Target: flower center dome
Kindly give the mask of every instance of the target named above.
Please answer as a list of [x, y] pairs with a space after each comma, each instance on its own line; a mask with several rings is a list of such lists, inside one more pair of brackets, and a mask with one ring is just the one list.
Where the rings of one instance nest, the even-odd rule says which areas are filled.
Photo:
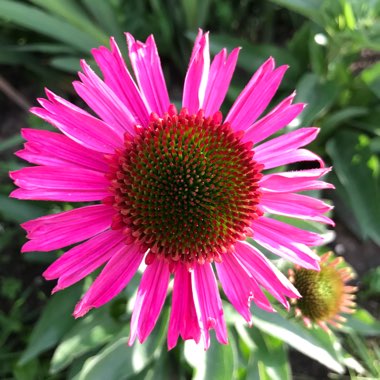
[[146, 259], [147, 264], [154, 255], [173, 261], [181, 261], [188, 264], [221, 261], [221, 254], [225, 253], [237, 240], [245, 239], [252, 221], [261, 215], [257, 207], [260, 195], [258, 183], [262, 166], [253, 161], [252, 143], [241, 142], [242, 133], [235, 133], [228, 123], [222, 123], [222, 116], [220, 112], [206, 119], [202, 110], [190, 116], [185, 108], [178, 115], [173, 105], [162, 119], [152, 113], [148, 127], [136, 127], [137, 133], [134, 137], [126, 134], [124, 151], [117, 152], [114, 158], [114, 168], [111, 180], [114, 195], [113, 203], [118, 212], [113, 224], [113, 228], [124, 228], [127, 239], [140, 242], [144, 249], [151, 249]]

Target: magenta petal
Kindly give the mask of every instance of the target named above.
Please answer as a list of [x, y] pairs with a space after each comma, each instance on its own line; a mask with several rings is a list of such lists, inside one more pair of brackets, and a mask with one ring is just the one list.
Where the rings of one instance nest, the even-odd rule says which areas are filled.
[[109, 171], [109, 166], [104, 158], [104, 155], [96, 151], [87, 148], [78, 144], [63, 134], [43, 130], [25, 129], [21, 130], [22, 135], [28, 142], [24, 144], [24, 149], [14, 153], [19, 157], [31, 163], [36, 164], [50, 166], [60, 166], [64, 167], [73, 166], [78, 166], [97, 171], [104, 172]]
[[234, 244], [235, 250], [234, 256], [245, 266], [250, 273], [254, 274], [255, 279], [270, 293], [287, 308], [289, 308], [289, 304], [286, 297], [295, 298], [299, 298], [300, 294], [294, 286], [262, 253], [247, 242], [238, 242]]
[[224, 344], [228, 343], [227, 333], [222, 304], [215, 276], [211, 266], [208, 262], [202, 265], [196, 264], [192, 272], [192, 282], [194, 301], [195, 307], [200, 325], [201, 333], [205, 349], [208, 349], [210, 344], [210, 338], [209, 329], [214, 328], [216, 333], [216, 337], [219, 342]]
[[45, 91], [50, 100], [42, 99], [38, 99], [44, 109], [36, 107], [31, 109], [31, 112], [56, 127], [67, 136], [79, 144], [96, 151], [104, 153], [113, 153], [115, 148], [121, 146], [123, 142], [123, 135], [102, 121], [94, 117], [78, 107], [54, 94], [50, 90]]
[[117, 295], [125, 288], [136, 272], [143, 259], [143, 255], [140, 249], [134, 245], [127, 246], [123, 245], [118, 251], [114, 253], [100, 274], [90, 287], [83, 298], [76, 306], [74, 312], [75, 318], [81, 317], [93, 308], [97, 308], [108, 302]]
[[191, 275], [185, 265], [179, 264], [176, 268], [175, 272], [174, 285], [172, 299], [172, 307], [170, 317], [168, 332], [168, 349], [170, 350], [176, 346], [179, 335], [185, 340], [192, 339], [197, 343], [199, 342], [201, 333], [194, 304], [194, 300], [192, 290]]
[[110, 87], [103, 82], [87, 64], [83, 59], [81, 64], [84, 74], [79, 73], [79, 76], [82, 82], [73, 82], [73, 86], [78, 94], [99, 116], [103, 120], [122, 136], [126, 131], [133, 135], [135, 134], [134, 127], [138, 122], [131, 112], [118, 96], [114, 92]]
[[131, 321], [131, 332], [128, 344], [131, 346], [137, 337], [142, 344], [152, 331], [157, 321], [165, 300], [170, 276], [168, 264], [165, 260], [156, 259], [154, 262], [147, 266], [144, 272], [139, 286], [135, 305], [134, 306]]
[[264, 163], [265, 169], [269, 169], [289, 164], [298, 162], [311, 161], [317, 161], [322, 169], [325, 165], [321, 157], [310, 151], [305, 149], [296, 149], [283, 154], [283, 155], [279, 154], [279, 155], [266, 158]]
[[[304, 160], [302, 155], [296, 160], [290, 155], [299, 148], [308, 144], [314, 140], [319, 132], [319, 128], [301, 128], [268, 141], [255, 147], [255, 160], [265, 165], [265, 169], [267, 169], [299, 161]], [[313, 154], [312, 159], [317, 159], [322, 167], [324, 166], [323, 161], [317, 156]]]
[[326, 212], [330, 211], [332, 207], [318, 199], [304, 195], [289, 193], [273, 193], [263, 192], [261, 199], [260, 205], [265, 212], [271, 213], [303, 219], [311, 220], [332, 225], [335, 223], [329, 218], [323, 215]]
[[279, 87], [287, 66], [282, 66], [274, 70], [274, 62], [273, 58], [270, 58], [260, 67], [234, 103], [226, 118], [234, 130], [247, 130], [266, 108]]
[[151, 111], [155, 112], [161, 117], [168, 109], [170, 102], [166, 85], [162, 70], [160, 59], [154, 39], [152, 35], [146, 40], [145, 44], [139, 41], [136, 42], [132, 35], [128, 33], [126, 33], [129, 50], [129, 54], [133, 69], [140, 88], [145, 97]]
[[295, 96], [295, 92], [285, 99], [275, 107], [272, 111], [249, 127], [243, 137], [243, 141], [253, 141], [255, 144], [263, 140], [281, 129], [287, 125], [301, 113], [305, 106], [306, 105], [301, 103], [292, 105], [292, 101]]
[[261, 228], [265, 228], [272, 231], [276, 233], [282, 234], [290, 238], [295, 242], [299, 242], [308, 246], [317, 246], [323, 244], [323, 238], [317, 233], [301, 229], [291, 225], [272, 218], [260, 217], [257, 221], [253, 222], [256, 228], [258, 224]]
[[184, 84], [182, 105], [188, 109], [189, 113], [196, 113], [203, 106], [208, 78], [210, 65], [209, 42], [208, 33], [203, 34], [203, 33], [200, 29], [195, 42]]
[[48, 251], [58, 249], [87, 239], [105, 230], [111, 226], [112, 216], [116, 213], [110, 206], [98, 205], [88, 206], [52, 215], [41, 217], [22, 224], [22, 226], [27, 232], [27, 237], [31, 240], [23, 246], [22, 252], [35, 251]]
[[312, 251], [309, 247], [319, 245], [323, 243], [323, 238], [319, 235], [310, 231], [306, 231], [276, 220], [264, 217], [262, 217], [253, 223], [252, 228], [255, 234], [255, 240], [261, 245], [275, 254], [303, 267], [310, 269], [319, 269], [318, 263], [319, 259], [318, 255]]
[[12, 197], [22, 199], [50, 200], [71, 201], [93, 201], [100, 200], [109, 195], [108, 189], [109, 181], [105, 178], [103, 173], [96, 172], [91, 170], [73, 167], [69, 170], [61, 167], [53, 167], [38, 166], [34, 167], [27, 167], [16, 171], [10, 172], [10, 176], [14, 181], [15, 185], [21, 187], [10, 194]]
[[319, 169], [314, 169], [295, 171], [276, 173], [265, 175], [260, 181], [260, 187], [263, 192], [268, 192], [283, 193], [313, 190], [330, 189], [335, 187], [331, 184], [327, 183], [323, 181], [319, 181], [318, 179], [329, 172], [332, 168], [323, 168]]
[[235, 47], [227, 58], [227, 51], [224, 49], [214, 57], [210, 68], [204, 101], [202, 107], [206, 116], [211, 116], [219, 110], [227, 93], [231, 79], [235, 69], [240, 49]]
[[111, 50], [109, 50], [103, 46], [92, 50], [92, 53], [103, 74], [105, 83], [131, 112], [138, 124], [146, 125], [149, 120], [149, 114], [148, 109], [140, 92], [130, 74], [115, 39], [111, 36], [110, 41]]
[[223, 256], [223, 262], [216, 265], [218, 276], [224, 291], [230, 302], [249, 324], [251, 321], [250, 305], [252, 300], [260, 307], [269, 312], [273, 312], [273, 308], [253, 277], [240, 262], [233, 253], [228, 253]]
[[52, 280], [58, 278], [58, 283], [53, 292], [61, 290], [79, 281], [105, 263], [118, 251], [125, 248], [124, 237], [120, 231], [109, 230], [95, 236], [82, 244], [78, 245], [66, 252], [47, 268], [43, 275], [47, 280]]

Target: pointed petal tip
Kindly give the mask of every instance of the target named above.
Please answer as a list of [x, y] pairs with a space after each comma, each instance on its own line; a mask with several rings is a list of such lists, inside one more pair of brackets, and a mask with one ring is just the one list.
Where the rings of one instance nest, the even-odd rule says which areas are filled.
[[12, 191], [9, 195], [10, 198], [20, 199], [18, 195], [18, 189], [16, 189]]
[[52, 289], [51, 294], [52, 295], [63, 289], [63, 288], [58, 285], [57, 285]]
[[136, 42], [134, 37], [128, 32], [126, 32], [125, 35], [129, 51], [130, 50], [132, 50], [132, 48], [135, 43]]
[[132, 347], [136, 339], [136, 332], [132, 333], [134, 334], [131, 333], [127, 343], [129, 347]]
[[87, 305], [82, 300], [80, 301], [79, 301], [75, 307], [73, 314], [72, 314], [76, 320], [77, 319], [84, 316], [86, 314], [93, 308], [93, 306]]

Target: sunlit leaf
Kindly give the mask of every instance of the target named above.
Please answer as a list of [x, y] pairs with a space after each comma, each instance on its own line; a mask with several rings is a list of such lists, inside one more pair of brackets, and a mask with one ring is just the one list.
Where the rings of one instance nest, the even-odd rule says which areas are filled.
[[370, 146], [370, 141], [368, 137], [353, 131], [342, 131], [329, 141], [327, 146], [327, 150], [333, 161], [334, 169], [338, 178], [344, 189], [349, 202], [348, 206], [350, 206], [355, 216], [363, 237], [371, 237], [375, 242], [380, 243], [380, 175], [379, 158], [371, 153]]
[[76, 49], [87, 53], [91, 48], [98, 45], [100, 41], [66, 22], [43, 11], [33, 6], [27, 5], [18, 1], [0, 0], [0, 17], [11, 21], [15, 24], [22, 27], [27, 28], [35, 32], [41, 33], [49, 37], [65, 43], [76, 48]]
[[73, 309], [80, 296], [82, 289], [80, 284], [71, 287], [56, 294], [50, 298], [44, 309], [31, 334], [27, 348], [23, 353], [20, 359], [20, 365], [27, 363], [30, 360], [38, 356], [39, 354], [56, 345], [59, 341], [72, 327], [75, 323], [75, 320], [72, 315]]
[[315, 338], [312, 334], [295, 322], [286, 319], [278, 313], [267, 313], [255, 307], [253, 314], [253, 325], [260, 329], [266, 333], [284, 341], [290, 346], [313, 359], [318, 361], [327, 367], [339, 373], [344, 373], [344, 368], [331, 353], [324, 343]]
[[105, 344], [118, 332], [119, 326], [109, 315], [107, 308], [102, 308], [94, 311], [76, 323], [71, 330], [67, 332], [56, 349], [51, 362], [50, 371], [52, 373], [56, 373], [65, 368], [76, 358], [89, 351]]

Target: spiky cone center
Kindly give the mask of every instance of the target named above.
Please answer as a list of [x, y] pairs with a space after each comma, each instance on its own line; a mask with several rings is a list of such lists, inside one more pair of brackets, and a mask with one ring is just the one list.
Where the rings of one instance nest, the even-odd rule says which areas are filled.
[[345, 320], [339, 313], [350, 313], [354, 311], [355, 304], [354, 302], [356, 287], [349, 286], [345, 283], [355, 277], [351, 269], [343, 264], [344, 262], [342, 258], [336, 258], [331, 260], [332, 256], [331, 251], [321, 257], [321, 269], [319, 272], [300, 268], [296, 268], [291, 274], [291, 279], [295, 286], [301, 294], [302, 298], [296, 300], [296, 305], [300, 315], [302, 316], [306, 324], [313, 322], [327, 330], [326, 322], [336, 327], [340, 327], [340, 323]]
[[222, 123], [222, 115], [218, 113], [206, 119], [202, 110], [190, 116], [185, 108], [178, 114], [173, 105], [161, 119], [155, 114], [151, 115], [149, 125], [145, 128], [137, 126], [135, 136], [125, 135], [124, 150], [117, 151], [111, 160], [111, 189], [114, 195], [112, 201], [117, 213], [112, 227], [124, 229], [126, 240], [140, 244], [144, 250], [149, 250], [146, 261], [148, 265], [155, 256], [174, 262], [181, 261], [191, 266], [196, 262], [200, 263], [216, 261], [220, 262], [223, 256], [237, 240], [245, 239], [252, 221], [261, 216], [258, 207], [260, 192], [258, 182], [262, 176], [261, 172], [262, 166], [256, 163], [253, 158], [252, 143], [244, 143], [240, 140], [243, 134], [234, 132], [228, 123]]

